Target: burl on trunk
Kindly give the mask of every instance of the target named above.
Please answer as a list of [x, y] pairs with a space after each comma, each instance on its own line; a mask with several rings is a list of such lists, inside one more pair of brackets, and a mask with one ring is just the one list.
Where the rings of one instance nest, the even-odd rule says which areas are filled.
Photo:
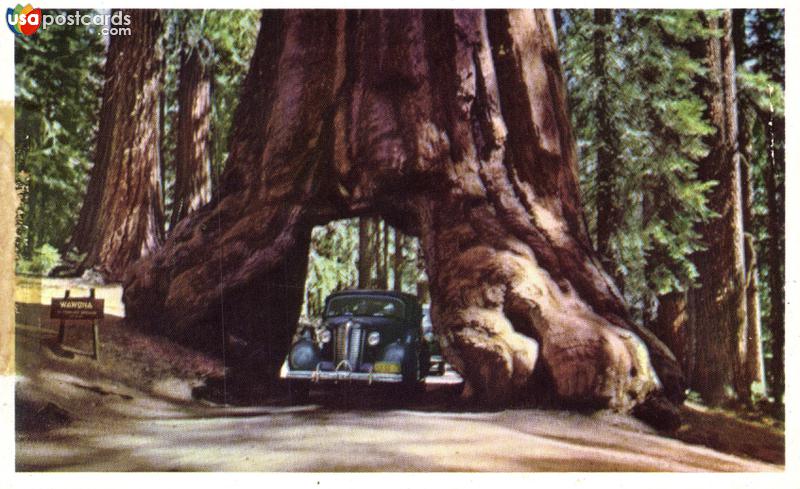
[[626, 410], [663, 393], [675, 399], [682, 397], [681, 371], [667, 347], [630, 320], [622, 297], [600, 265], [586, 234], [576, 178], [576, 158], [551, 18], [545, 11], [339, 11], [265, 12], [256, 49], [235, 119], [229, 158], [217, 197], [181, 222], [159, 252], [141, 261], [127, 281], [124, 299], [131, 317], [149, 318], [164, 331], [219, 343], [221, 324], [263, 344], [271, 353], [271, 369], [277, 369], [295, 326], [302, 297], [310, 228], [333, 219], [378, 214], [405, 233], [421, 237], [430, 282], [433, 322], [448, 360], [464, 375], [478, 395], [490, 402], [503, 402], [546, 385], [560, 400]]

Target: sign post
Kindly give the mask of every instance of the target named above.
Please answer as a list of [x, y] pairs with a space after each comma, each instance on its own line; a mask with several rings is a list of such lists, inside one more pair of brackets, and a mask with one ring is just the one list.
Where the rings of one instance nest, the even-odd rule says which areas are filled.
[[[64, 299], [52, 299], [50, 313], [51, 319], [59, 319], [59, 324], [58, 343], [60, 347], [78, 354], [91, 355], [95, 360], [99, 360], [99, 347], [100, 343], [99, 334], [99, 322], [103, 319], [104, 313], [104, 299], [95, 299], [95, 288], [90, 288], [90, 297], [76, 298], [71, 298], [69, 290], [65, 291]], [[67, 321], [91, 321], [92, 326], [93, 352], [89, 353], [69, 348], [63, 346]]]

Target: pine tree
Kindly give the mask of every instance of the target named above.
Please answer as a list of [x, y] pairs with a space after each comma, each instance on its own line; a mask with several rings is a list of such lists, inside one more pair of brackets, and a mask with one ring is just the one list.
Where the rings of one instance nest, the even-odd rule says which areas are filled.
[[717, 130], [705, 138], [711, 151], [699, 162], [699, 176], [705, 182], [716, 182], [709, 195], [709, 206], [718, 215], [696, 226], [702, 236], [708, 249], [695, 253], [692, 258], [699, 271], [701, 286], [691, 291], [689, 315], [696, 344], [691, 386], [710, 404], [719, 405], [736, 398], [749, 398], [749, 383], [743, 385], [738, 374], [743, 367], [745, 360], [747, 313], [741, 183], [739, 157], [736, 145], [738, 138], [734, 53], [732, 38], [732, 17], [729, 11], [703, 13], [699, 14], [711, 34], [693, 43], [693, 54], [706, 68], [705, 73], [697, 78], [696, 90], [706, 103], [706, 117]]
[[17, 187], [22, 199], [18, 210], [17, 249], [17, 267], [24, 269], [40, 247], [49, 246], [64, 249], [80, 207], [93, 157], [97, 131], [96, 115], [99, 111], [103, 84], [103, 64], [106, 47], [94, 26], [65, 26], [51, 25], [27, 39], [17, 39], [15, 43], [15, 154]]
[[762, 283], [767, 284], [767, 293], [762, 296], [768, 307], [768, 317], [767, 322], [771, 336], [770, 348], [772, 356], [769, 366], [769, 380], [772, 395], [778, 400], [782, 398], [784, 390], [784, 321], [785, 307], [784, 288], [785, 234], [785, 124], [783, 113], [783, 93], [785, 89], [784, 10], [759, 9], [752, 12], [750, 19], [751, 42], [748, 47], [753, 63], [753, 75], [744, 77], [751, 90], [751, 95], [758, 119], [753, 136], [760, 151], [755, 161], [758, 174], [756, 178], [763, 183], [764, 192], [755, 194], [756, 205], [767, 207], [758, 235], [763, 236], [758, 246], [766, 251], [765, 267], [761, 268]]
[[[599, 215], [610, 199], [601, 197], [601, 192], [612, 196], [622, 213], [615, 225], [602, 224], [589, 213], [589, 228], [599, 244], [607, 240], [606, 253], [617, 266], [616, 274], [624, 279], [625, 293], [637, 316], [650, 325], [685, 362], [691, 358], [685, 325], [685, 293], [696, 281], [697, 271], [688, 257], [702, 245], [693, 225], [709, 216], [705, 196], [710, 185], [697, 180], [695, 161], [707, 153], [701, 137], [713, 131], [703, 119], [703, 101], [692, 92], [693, 76], [702, 69], [685, 50], [686, 40], [700, 34], [702, 28], [689, 11], [616, 10], [608, 25], [599, 26], [591, 20], [599, 14], [583, 10], [562, 11], [561, 41], [574, 124], [578, 135], [581, 190], [588, 207]], [[613, 178], [600, 178], [602, 156], [611, 147], [615, 148], [616, 170]], [[603, 71], [593, 70], [600, 33], [607, 44]], [[612, 134], [618, 134], [619, 141], [609, 146]], [[599, 111], [598, 105], [609, 106]]]

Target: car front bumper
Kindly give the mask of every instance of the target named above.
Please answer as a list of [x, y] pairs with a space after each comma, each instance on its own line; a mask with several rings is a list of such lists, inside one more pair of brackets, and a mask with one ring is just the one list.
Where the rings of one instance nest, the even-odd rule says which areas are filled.
[[374, 383], [401, 383], [403, 380], [402, 375], [398, 373], [355, 372], [347, 370], [330, 371], [324, 370], [291, 370], [288, 365], [288, 361], [284, 361], [279, 374], [281, 379], [302, 380], [308, 380], [314, 383], [329, 382], [351, 382], [371, 384]]

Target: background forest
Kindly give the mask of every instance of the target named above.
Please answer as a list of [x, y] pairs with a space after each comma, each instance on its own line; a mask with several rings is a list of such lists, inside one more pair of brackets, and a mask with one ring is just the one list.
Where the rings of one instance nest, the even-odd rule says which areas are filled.
[[[704, 279], [703, 263], [716, 250], [706, 226], [716, 218], [713, 193], [718, 181], [698, 170], [699, 162], [709, 156], [709, 139], [718, 132], [711, 118], [706, 90], [715, 75], [697, 52], [704, 41], [725, 35], [691, 11], [627, 10], [557, 10], [559, 48], [579, 153], [580, 185], [587, 223], [594, 245], [625, 296], [636, 320], [655, 331], [681, 358], [688, 372], [696, 355], [684, 339], [670, 337], [686, 319]], [[96, 152], [108, 41], [90, 27], [50, 27], [31, 39], [16, 41], [16, 142], [17, 188], [21, 198], [18, 214], [17, 273], [41, 275], [83, 273], [80, 266], [87, 252], [76, 240], [74, 227], [79, 218]], [[735, 53], [736, 144], [741, 174], [741, 203], [742, 224], [745, 235], [745, 272], [748, 294], [747, 338], [758, 343], [758, 357], [747, 393], [738, 392], [739, 401], [748, 403], [767, 396], [780, 400], [783, 392], [784, 282], [784, 16], [779, 10], [734, 10], [730, 35]], [[168, 11], [164, 17], [162, 74], [159, 90], [161, 191], [164, 213], [162, 237], [168, 235], [180, 218], [218, 194], [217, 180], [228, 155], [228, 133], [259, 30], [259, 11]], [[313, 229], [303, 314], [316, 316], [328, 292], [349, 287], [391, 288], [426, 295], [426, 281], [419, 243], [375, 217], [336, 221]], [[208, 170], [200, 189], [185, 189], [182, 162], [196, 146]], [[181, 114], [197, 110], [206, 116], [199, 127], [182, 122]], [[714, 20], [723, 14], [706, 11], [705, 16]]]

